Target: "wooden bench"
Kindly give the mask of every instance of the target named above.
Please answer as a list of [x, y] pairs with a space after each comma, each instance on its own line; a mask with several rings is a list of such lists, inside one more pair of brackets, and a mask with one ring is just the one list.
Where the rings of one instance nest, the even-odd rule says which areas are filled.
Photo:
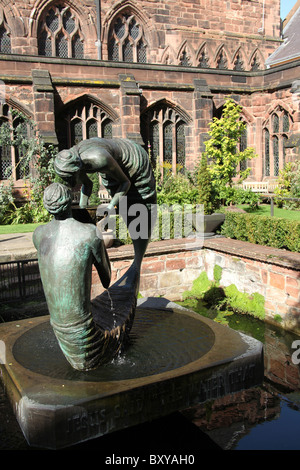
[[243, 184], [243, 189], [245, 190], [249, 189], [253, 192], [260, 193], [269, 193], [269, 182], [256, 182], [244, 181]]

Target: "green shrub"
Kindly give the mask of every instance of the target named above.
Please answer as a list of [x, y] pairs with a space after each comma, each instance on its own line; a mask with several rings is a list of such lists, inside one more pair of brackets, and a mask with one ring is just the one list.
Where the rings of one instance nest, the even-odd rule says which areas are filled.
[[300, 221], [296, 221], [280, 218], [264, 216], [257, 216], [253, 214], [230, 213], [226, 213], [226, 217], [221, 229], [221, 234], [228, 238], [237, 239], [243, 241], [248, 241], [252, 243], [277, 248], [286, 249], [295, 252], [300, 252]]

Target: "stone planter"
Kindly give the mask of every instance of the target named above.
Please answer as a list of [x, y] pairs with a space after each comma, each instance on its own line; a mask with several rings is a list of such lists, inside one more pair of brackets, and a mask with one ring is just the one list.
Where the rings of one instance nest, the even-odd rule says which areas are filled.
[[216, 231], [221, 225], [224, 222], [225, 218], [225, 214], [221, 213], [215, 213], [208, 215], [204, 215], [202, 219], [200, 216], [200, 220], [196, 221], [196, 216], [197, 215], [193, 214], [193, 226], [197, 231], [199, 234], [203, 233], [204, 238], [208, 238], [212, 237], [216, 235]]
[[207, 238], [207, 237], [214, 236], [217, 229], [221, 226], [225, 219], [225, 214], [219, 213], [214, 213], [210, 215], [204, 215], [204, 237]]
[[113, 245], [114, 239], [114, 231], [111, 229], [106, 230], [108, 231], [103, 231], [102, 234], [103, 239], [105, 247], [108, 248], [109, 248]]

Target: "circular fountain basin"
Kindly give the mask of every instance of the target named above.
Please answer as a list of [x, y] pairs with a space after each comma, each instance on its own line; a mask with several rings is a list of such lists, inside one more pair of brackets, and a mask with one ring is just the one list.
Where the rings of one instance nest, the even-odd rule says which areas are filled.
[[179, 307], [165, 299], [142, 299], [137, 309], [128, 345], [123, 353], [112, 361], [92, 371], [83, 372], [74, 370], [61, 352], [47, 317], [34, 318], [0, 325], [0, 375], [26, 440], [31, 446], [54, 449], [62, 448], [167, 415], [205, 401], [260, 384], [263, 378], [263, 349], [261, 343], [190, 311]]
[[84, 372], [73, 369], [63, 356], [49, 322], [42, 323], [30, 329], [18, 338], [13, 347], [13, 354], [18, 363], [28, 370], [56, 379], [79, 381], [83, 380], [101, 382], [135, 379], [162, 373], [182, 367], [199, 359], [211, 349], [215, 340], [214, 332], [208, 325], [191, 316], [182, 315], [182, 313], [171, 311], [144, 309], [137, 309], [133, 326], [130, 335], [130, 341], [126, 348], [118, 357], [94, 370]]

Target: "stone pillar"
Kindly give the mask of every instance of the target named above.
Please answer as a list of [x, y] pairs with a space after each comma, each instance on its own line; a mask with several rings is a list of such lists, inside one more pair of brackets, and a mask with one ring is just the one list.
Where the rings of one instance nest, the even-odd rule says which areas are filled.
[[54, 99], [54, 91], [50, 74], [47, 70], [39, 70], [32, 70], [33, 89], [34, 101], [34, 110], [36, 123], [41, 136], [46, 144], [50, 144], [57, 145], [58, 143], [55, 128]]
[[207, 84], [206, 80], [202, 79], [196, 79], [194, 82], [195, 91], [194, 89], [194, 106], [195, 120], [194, 118], [195, 126], [195, 156], [198, 158], [203, 151], [205, 151], [205, 147], [204, 142], [209, 138], [208, 133], [209, 128], [208, 125], [212, 120], [213, 116], [213, 96]]
[[120, 90], [121, 94], [121, 104], [120, 108], [122, 132], [122, 137], [130, 139], [142, 145], [144, 144], [141, 136], [140, 129], [140, 102], [141, 92], [135, 79], [133, 75], [121, 74], [119, 76], [121, 84]]

